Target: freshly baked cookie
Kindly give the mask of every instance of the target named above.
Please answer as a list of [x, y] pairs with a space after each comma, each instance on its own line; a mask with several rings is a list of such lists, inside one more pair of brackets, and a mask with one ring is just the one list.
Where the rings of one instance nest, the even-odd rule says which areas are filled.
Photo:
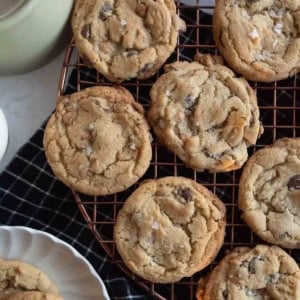
[[68, 96], [61, 97], [56, 107], [56, 111], [50, 118], [46, 126], [43, 143], [47, 159], [54, 173], [63, 183], [80, 192], [91, 195], [104, 195], [122, 191], [135, 183], [145, 172], [149, 166], [152, 154], [149, 129], [142, 106], [135, 102], [131, 94], [125, 88], [103, 87], [88, 88]]
[[243, 212], [242, 217], [245, 221], [258, 236], [269, 243], [276, 244], [286, 248], [300, 248], [300, 139], [284, 138], [278, 140], [271, 146], [257, 151], [248, 161], [244, 169], [240, 180], [238, 206]]
[[150, 180], [142, 184], [126, 201], [118, 214], [114, 230], [114, 237], [118, 251], [127, 267], [133, 272], [144, 279], [154, 282], [163, 283], [175, 282], [185, 277], [191, 276], [211, 263], [217, 254], [224, 240], [225, 228], [225, 207], [221, 201], [207, 189], [193, 180], [181, 177], [165, 177], [155, 180]]
[[64, 299], [60, 296], [56, 294], [51, 293], [47, 293], [32, 291], [22, 291], [24, 292], [20, 292], [16, 293], [6, 296], [3, 298], [2, 299], [0, 294], [0, 299], [5, 300], [62, 300]]
[[18, 292], [23, 291], [37, 291], [49, 293], [57, 293], [57, 288], [51, 281], [46, 274], [41, 271], [35, 267], [31, 265], [21, 261], [11, 260], [4, 260], [0, 258], [0, 300], [4, 297], [9, 296]]
[[165, 66], [165, 72], [155, 83], [150, 91], [151, 103], [148, 113], [148, 119], [160, 141], [180, 158], [185, 164], [198, 171], [206, 169], [214, 172], [229, 171], [240, 168], [248, 157], [247, 146], [254, 144], [261, 132], [261, 128], [259, 120], [259, 111], [255, 93], [244, 78], [239, 78], [229, 69], [221, 64], [220, 57], [215, 57], [200, 54], [195, 57], [200, 62], [177, 62]]
[[226, 255], [219, 264], [203, 282], [200, 282], [196, 295], [197, 300], [205, 300], [254, 299], [266, 299], [295, 300], [300, 299], [300, 271], [298, 266], [294, 259], [281, 249], [275, 246], [259, 245], [252, 249], [246, 247], [236, 248]]
[[185, 24], [176, 14], [176, 7], [173, 0], [124, 0], [120, 1], [112, 0], [80, 0], [76, 1], [72, 19], [72, 25], [75, 42], [81, 56], [92, 66], [105, 76], [108, 80], [119, 82], [133, 78], [144, 79], [154, 75], [175, 49], [179, 30], [185, 30]]
[[214, 11], [213, 24], [214, 39], [219, 50], [227, 62], [229, 66], [249, 80], [265, 82], [270, 82], [283, 79], [293, 75], [300, 70], [300, 1], [264, 0], [259, 1], [247, 0], [217, 0]]

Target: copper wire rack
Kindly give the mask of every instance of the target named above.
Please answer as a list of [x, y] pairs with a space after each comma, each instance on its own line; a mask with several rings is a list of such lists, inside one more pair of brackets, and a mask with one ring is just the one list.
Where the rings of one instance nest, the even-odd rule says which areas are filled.
[[[238, 187], [241, 170], [227, 173], [219, 173], [197, 172], [187, 167], [174, 155], [154, 139], [152, 144], [153, 150], [153, 156], [150, 167], [144, 176], [138, 183], [124, 192], [104, 197], [92, 197], [80, 194], [73, 191], [74, 197], [83, 216], [88, 226], [105, 251], [110, 257], [127, 276], [135, 281], [147, 291], [149, 299], [194, 299], [198, 280], [212, 269], [224, 256], [227, 251], [238, 246], [252, 246], [264, 242], [259, 239], [240, 218], [240, 213], [237, 207], [237, 197]], [[171, 175], [176, 176], [183, 176], [191, 178], [202, 184], [219, 196], [225, 204], [227, 209], [227, 223], [225, 240], [222, 248], [214, 262], [204, 270], [190, 277], [173, 284], [154, 284], [137, 277], [128, 270], [117, 253], [113, 237], [113, 229], [118, 211], [122, 206], [127, 197], [131, 194], [141, 181], [151, 178], [158, 178]], [[272, 83], [260, 83], [250, 82], [251, 86], [256, 90], [260, 109], [261, 120], [264, 127], [264, 134], [260, 137], [255, 146], [249, 148], [249, 156], [253, 154], [256, 150], [271, 144], [278, 138], [285, 137], [295, 137], [300, 136], [300, 83], [298, 77], [294, 76], [286, 80]], [[187, 31], [179, 36], [177, 47], [167, 62], [172, 62], [179, 59], [192, 60], [194, 55], [198, 52], [205, 53], [218, 53], [211, 37], [211, 16], [205, 13], [212, 11], [213, 7], [205, 7], [201, 4], [201, 0], [195, 0], [193, 5], [186, 5], [177, 1], [178, 14], [186, 21]], [[78, 56], [75, 44], [72, 40], [67, 49], [61, 72], [58, 95], [64, 95], [72, 75], [75, 83], [73, 87], [74, 91], [79, 91], [87, 87], [97, 85], [114, 85], [106, 80], [94, 70], [88, 69]], [[149, 91], [152, 85], [163, 71], [159, 71], [156, 75], [145, 81], [133, 80], [121, 84], [131, 91], [137, 101], [144, 105], [146, 111], [149, 104]], [[292, 255], [296, 261], [300, 264], [300, 250], [289, 250], [288, 253]]]

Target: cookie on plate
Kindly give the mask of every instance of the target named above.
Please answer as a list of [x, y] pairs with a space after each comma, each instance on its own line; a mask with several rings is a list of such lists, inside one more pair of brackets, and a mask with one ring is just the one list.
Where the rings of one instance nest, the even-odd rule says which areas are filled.
[[263, 0], [261, 1], [239, 0], [218, 0], [214, 9], [213, 26], [214, 39], [219, 50], [224, 57], [229, 66], [249, 80], [267, 82], [284, 79], [300, 71], [300, 30], [299, 26], [300, 22], [300, 3], [296, 1]]
[[3, 298], [0, 297], [2, 300], [63, 300], [63, 298], [57, 294], [40, 292], [34, 291], [21, 291], [23, 292], [19, 292], [6, 296]]
[[300, 271], [298, 265], [291, 256], [277, 246], [258, 245], [253, 248], [243, 247], [233, 249], [230, 253], [225, 256], [219, 264], [199, 285], [196, 295], [197, 300], [213, 300], [236, 299], [278, 299], [295, 300], [300, 299]]
[[173, 0], [124, 0], [120, 1], [108, 0], [80, 0], [76, 1], [72, 19], [72, 25], [75, 42], [80, 54], [91, 66], [95, 68], [109, 80], [119, 82], [133, 78], [144, 79], [154, 75], [175, 49], [179, 30], [185, 30], [185, 24], [176, 14], [176, 7]]
[[239, 78], [229, 69], [223, 65], [219, 57], [198, 54], [195, 59], [200, 62], [177, 62], [165, 66], [165, 72], [155, 83], [150, 91], [151, 103], [148, 113], [148, 119], [161, 143], [175, 153], [188, 166], [198, 171], [207, 169], [213, 172], [229, 171], [240, 168], [248, 158], [247, 147], [255, 143], [262, 131], [259, 120], [259, 112], [256, 95], [245, 79]]
[[241, 176], [239, 187], [239, 194], [238, 205], [242, 212], [242, 217], [245, 221], [258, 236], [269, 243], [276, 244], [286, 248], [300, 248], [300, 138], [283, 138], [277, 140], [273, 145], [257, 151], [247, 162]]
[[152, 155], [149, 127], [141, 105], [134, 101], [133, 97], [125, 88], [107, 87], [102, 86], [89, 88], [68, 96], [61, 97], [58, 101], [55, 113], [50, 117], [45, 130], [43, 142], [47, 159], [56, 177], [70, 187], [80, 192], [90, 195], [106, 195], [124, 190], [135, 183], [145, 172], [149, 166]]
[[182, 177], [166, 177], [155, 180], [149, 180], [139, 186], [125, 202], [118, 214], [114, 230], [114, 237], [118, 251], [127, 267], [134, 273], [143, 278], [152, 282], [167, 283], [178, 281], [184, 277], [192, 276], [196, 272], [204, 268], [212, 262], [223, 243], [225, 231], [225, 206], [216, 196], [203, 186], [192, 180]]
[[29, 264], [22, 261], [12, 260], [4, 260], [0, 258], [0, 298], [14, 294], [21, 291], [37, 291], [49, 293], [57, 293], [57, 289], [54, 283], [49, 279], [47, 275], [35, 267]]

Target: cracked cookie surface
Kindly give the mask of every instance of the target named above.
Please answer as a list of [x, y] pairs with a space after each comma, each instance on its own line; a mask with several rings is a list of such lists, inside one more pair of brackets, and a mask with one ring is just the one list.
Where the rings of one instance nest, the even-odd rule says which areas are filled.
[[[0, 299], [2, 299], [9, 296], [12, 297], [12, 295], [18, 292], [27, 291], [37, 291], [57, 294], [57, 288], [48, 277], [48, 276], [41, 271], [35, 267], [31, 265], [21, 261], [11, 260], [4, 260], [0, 258]], [[13, 297], [8, 299], [14, 299]]]
[[245, 79], [236, 77], [232, 71], [220, 63], [218, 63], [220, 58], [200, 54], [195, 57], [200, 62], [177, 62], [165, 66], [165, 72], [155, 83], [150, 91], [151, 103], [150, 108], [147, 114], [149, 121], [161, 143], [175, 153], [188, 166], [198, 171], [206, 169], [214, 172], [229, 171], [240, 168], [248, 157], [247, 146], [254, 144], [262, 131], [259, 120], [259, 111], [255, 93]]
[[218, 0], [214, 11], [213, 26], [214, 39], [219, 50], [229, 65], [237, 72], [243, 75], [246, 79], [255, 81], [268, 82], [284, 79], [300, 71], [300, 1], [264, 0], [259, 1], [243, 0]]
[[91, 195], [106, 195], [124, 190], [136, 182], [145, 172], [149, 166], [152, 155], [149, 128], [142, 106], [136, 102], [130, 93], [125, 88], [103, 87], [88, 88], [68, 96], [61, 97], [58, 101], [55, 112], [50, 118], [46, 126], [43, 143], [47, 159], [55, 175], [68, 186], [80, 192]]
[[288, 248], [300, 248], [300, 139], [284, 138], [278, 140], [271, 146], [257, 151], [247, 162], [244, 169], [240, 180], [238, 205], [242, 212], [242, 217], [245, 221], [258, 236], [269, 243], [276, 244]]
[[0, 299], [5, 300], [62, 300], [64, 299], [60, 296], [56, 294], [51, 293], [47, 293], [32, 291], [22, 291], [24, 292], [19, 292], [6, 296], [3, 299], [0, 294]]
[[185, 30], [185, 24], [176, 14], [176, 8], [174, 0], [79, 0], [76, 3], [72, 18], [72, 25], [75, 42], [80, 54], [87, 63], [95, 68], [109, 80], [119, 82], [133, 78], [144, 79], [154, 75], [175, 49], [179, 30]]
[[174, 282], [189, 276], [209, 265], [213, 261], [223, 243], [225, 231], [225, 207], [219, 199], [207, 189], [193, 180], [181, 177], [165, 177], [160, 179], [146, 181], [127, 199], [118, 214], [114, 230], [114, 237], [118, 251], [129, 269], [136, 274], [145, 279], [154, 282], [163, 283]]
[[222, 300], [241, 299], [245, 300], [262, 299], [295, 300], [300, 299], [300, 271], [298, 265], [291, 256], [277, 246], [258, 245], [253, 248], [242, 247], [234, 249], [222, 259], [218, 266], [209, 274], [207, 278], [201, 279], [196, 296], [196, 300]]

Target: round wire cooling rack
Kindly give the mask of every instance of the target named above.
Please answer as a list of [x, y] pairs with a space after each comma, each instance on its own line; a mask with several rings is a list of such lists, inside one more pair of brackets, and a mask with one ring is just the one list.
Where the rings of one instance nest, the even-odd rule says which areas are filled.
[[[117, 252], [113, 238], [113, 229], [118, 211], [128, 196], [132, 193], [139, 183], [123, 192], [103, 197], [93, 197], [81, 194], [73, 191], [74, 197], [84, 218], [95, 237], [106, 252], [125, 274], [136, 282], [146, 290], [150, 298], [175, 300], [184, 299], [194, 299], [198, 280], [212, 269], [223, 257], [228, 250], [238, 246], [252, 246], [264, 242], [251, 232], [250, 228], [241, 220], [239, 211], [237, 207], [237, 198], [238, 186], [241, 170], [227, 173], [219, 173], [197, 172], [188, 168], [174, 155], [156, 141], [152, 142], [153, 156], [149, 169], [140, 181], [167, 176], [183, 176], [191, 178], [204, 185], [218, 195], [226, 205], [227, 211], [227, 219], [226, 234], [224, 244], [215, 261], [207, 268], [191, 277], [172, 284], [154, 284], [137, 277], [127, 269]], [[260, 83], [250, 82], [251, 86], [256, 90], [260, 109], [261, 118], [264, 128], [264, 133], [259, 139], [254, 147], [249, 148], [249, 156], [253, 154], [256, 150], [271, 144], [279, 137], [293, 137], [300, 136], [300, 80], [295, 76], [286, 80], [272, 83]], [[181, 33], [175, 50], [167, 62], [179, 60], [192, 60], [197, 52], [218, 54], [212, 38], [212, 17], [206, 12], [211, 12], [213, 7], [201, 5], [201, 0], [194, 0], [191, 6], [177, 2], [178, 14], [184, 19], [187, 25], [186, 33]], [[93, 69], [89, 69], [79, 57], [73, 40], [68, 46], [62, 67], [58, 95], [75, 92], [94, 85], [113, 85]], [[159, 71], [156, 76], [144, 81], [134, 80], [121, 84], [132, 92], [135, 98], [139, 102], [147, 109], [149, 102], [149, 92], [152, 85], [161, 74]], [[300, 250], [288, 250], [288, 253], [300, 264]]]

